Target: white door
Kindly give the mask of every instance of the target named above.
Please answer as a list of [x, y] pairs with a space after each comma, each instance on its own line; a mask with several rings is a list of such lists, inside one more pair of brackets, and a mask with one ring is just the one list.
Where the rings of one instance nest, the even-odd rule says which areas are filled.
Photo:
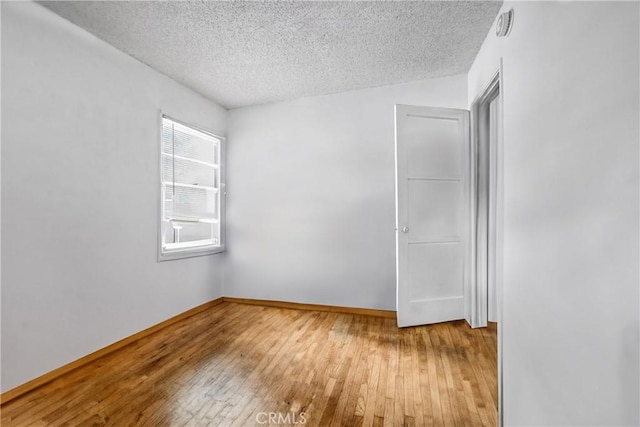
[[464, 295], [464, 285], [468, 272], [468, 243], [469, 159], [469, 111], [463, 110], [401, 105], [396, 105], [396, 182], [397, 212], [396, 216], [397, 238], [397, 310], [398, 326], [402, 327], [463, 319], [465, 314]]

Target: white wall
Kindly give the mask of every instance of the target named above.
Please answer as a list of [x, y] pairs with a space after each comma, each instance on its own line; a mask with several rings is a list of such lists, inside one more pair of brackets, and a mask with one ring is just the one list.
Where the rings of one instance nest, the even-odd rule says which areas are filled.
[[157, 263], [159, 148], [159, 109], [177, 118], [225, 134], [226, 111], [34, 3], [2, 2], [2, 387], [4, 391], [141, 330], [221, 295], [221, 257], [213, 256]]
[[395, 310], [394, 103], [466, 108], [466, 75], [302, 99], [292, 101], [231, 110], [229, 114], [227, 234], [229, 243], [225, 267], [224, 294], [228, 296]]
[[515, 2], [502, 8], [515, 8], [515, 23], [511, 36], [498, 40], [491, 31], [469, 73], [469, 102], [477, 96], [498, 67], [500, 56], [504, 62], [504, 274], [503, 315], [504, 413], [506, 426], [639, 425], [639, 210], [639, 3]]

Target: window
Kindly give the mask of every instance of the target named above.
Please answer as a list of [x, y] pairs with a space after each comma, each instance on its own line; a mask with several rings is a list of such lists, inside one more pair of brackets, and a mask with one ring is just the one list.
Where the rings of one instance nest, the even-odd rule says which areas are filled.
[[220, 252], [224, 250], [224, 209], [223, 138], [178, 122], [162, 115], [161, 156], [161, 219], [159, 260], [164, 260], [204, 255]]

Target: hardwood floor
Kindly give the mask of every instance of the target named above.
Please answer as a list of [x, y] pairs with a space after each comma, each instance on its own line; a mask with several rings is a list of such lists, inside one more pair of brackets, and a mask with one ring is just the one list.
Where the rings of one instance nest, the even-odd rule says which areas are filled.
[[1, 426], [138, 426], [256, 426], [265, 425], [348, 426], [444, 425], [453, 426], [497, 426], [496, 327], [472, 330], [462, 321], [398, 330], [394, 320], [356, 315], [286, 309], [224, 302], [75, 370], [29, 393], [2, 405]]

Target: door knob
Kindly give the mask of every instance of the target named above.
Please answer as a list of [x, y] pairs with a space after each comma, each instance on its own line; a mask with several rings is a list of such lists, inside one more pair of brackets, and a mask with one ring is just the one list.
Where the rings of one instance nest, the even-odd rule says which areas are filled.
[[404, 233], [408, 233], [409, 231], [409, 227], [406, 226], [402, 228], [402, 232]]

